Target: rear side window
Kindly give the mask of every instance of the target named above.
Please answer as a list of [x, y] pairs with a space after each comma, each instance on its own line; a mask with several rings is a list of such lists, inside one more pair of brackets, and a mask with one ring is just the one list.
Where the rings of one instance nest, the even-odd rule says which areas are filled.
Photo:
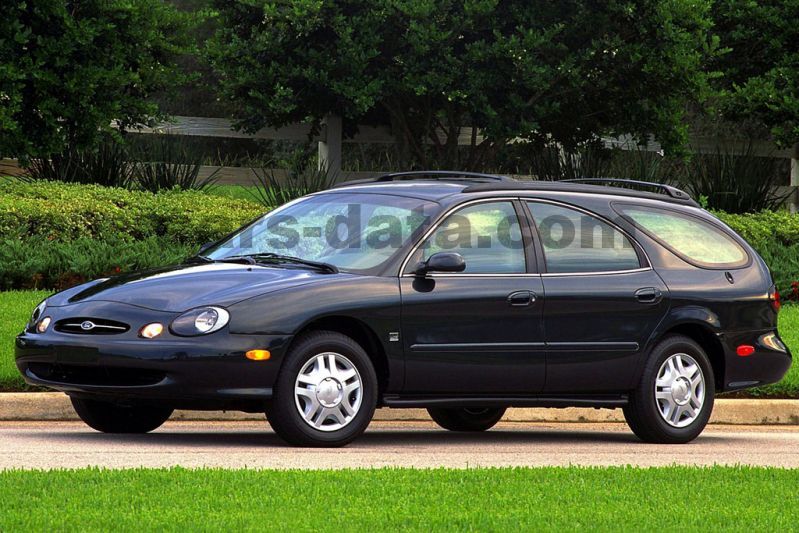
[[592, 215], [562, 206], [537, 202], [527, 202], [528, 206], [535, 222], [544, 252], [547, 273], [605, 272], [633, 270], [641, 267], [637, 252], [628, 238], [621, 232], [609, 224]]
[[725, 268], [741, 266], [747, 263], [749, 258], [744, 248], [722, 229], [697, 217], [666, 209], [650, 207], [626, 205], [618, 205], [617, 209], [637, 226], [663, 244], [684, 259], [697, 265], [713, 268]]

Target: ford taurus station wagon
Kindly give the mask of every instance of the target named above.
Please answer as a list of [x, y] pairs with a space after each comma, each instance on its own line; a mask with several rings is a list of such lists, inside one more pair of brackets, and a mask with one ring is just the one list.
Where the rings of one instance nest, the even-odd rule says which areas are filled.
[[295, 446], [341, 446], [362, 434], [377, 407], [425, 408], [441, 427], [455, 431], [483, 431], [497, 423], [509, 406], [621, 408], [633, 432], [647, 443], [685, 443], [697, 437], [708, 422], [716, 394], [777, 382], [789, 368], [792, 357], [776, 331], [780, 299], [766, 264], [744, 240], [679, 189], [657, 184], [598, 179], [575, 182], [522, 182], [499, 176], [453, 172], [405, 172], [347, 184], [287, 203], [175, 266], [101, 279], [59, 293], [41, 302], [16, 342], [16, 364], [28, 383], [66, 392], [82, 420], [100, 432], [140, 433], [157, 429], [175, 409], [263, 411], [276, 434]]

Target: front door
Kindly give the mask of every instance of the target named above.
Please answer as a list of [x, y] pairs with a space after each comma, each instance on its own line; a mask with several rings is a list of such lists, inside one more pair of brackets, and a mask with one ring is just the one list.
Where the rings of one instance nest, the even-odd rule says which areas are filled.
[[618, 228], [590, 213], [560, 204], [540, 201], [525, 202], [532, 215], [546, 268], [542, 276], [546, 298], [544, 315], [547, 349], [547, 393], [574, 392], [592, 393], [617, 392], [630, 389], [647, 342], [668, 308], [668, 289], [658, 275], [651, 269], [639, 247]]
[[[526, 394], [541, 392], [545, 377], [545, 357], [542, 318], [544, 292], [540, 274], [528, 272], [524, 243], [530, 238], [526, 225], [520, 226], [517, 210], [521, 205], [509, 200], [491, 200], [468, 204], [448, 216], [411, 256], [400, 279], [402, 302], [402, 333], [406, 358], [406, 378], [404, 390], [407, 394], [451, 393], [459, 395]], [[458, 252], [465, 258], [466, 270], [461, 273], [413, 275], [414, 266], [439, 251]]]

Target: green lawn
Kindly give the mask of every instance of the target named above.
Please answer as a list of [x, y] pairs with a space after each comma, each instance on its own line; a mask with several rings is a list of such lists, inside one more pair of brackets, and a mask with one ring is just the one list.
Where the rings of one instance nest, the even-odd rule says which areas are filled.
[[799, 523], [799, 470], [736, 467], [693, 468], [692, 467], [645, 468], [562, 468], [439, 470], [398, 469], [321, 471], [186, 470], [182, 469], [144, 470], [0, 471], [0, 492], [3, 496], [0, 531], [90, 530], [139, 531], [145, 530], [206, 531], [269, 530], [306, 531], [490, 530], [494, 531], [591, 529], [596, 530], [653, 531], [665, 529], [679, 531], [747, 530], [794, 531]]
[[253, 196], [251, 192], [254, 188], [253, 186], [233, 185], [215, 185], [208, 189], [208, 193], [235, 199], [247, 200], [257, 202], [257, 201]]
[[14, 363], [14, 337], [23, 329], [36, 305], [51, 293], [50, 291], [9, 291], [0, 293], [0, 391], [15, 390], [23, 390], [27, 387], [21, 377]]
[[[24, 326], [36, 304], [49, 294], [47, 291], [13, 291], [9, 292], [0, 292], [0, 328], [0, 390], [22, 390], [24, 383], [18, 373], [13, 361], [13, 349], [14, 337]], [[790, 304], [784, 306], [780, 312], [779, 331], [781, 336], [795, 354], [799, 354], [799, 305]], [[762, 397], [799, 397], [799, 364], [794, 364], [786, 377], [780, 383], [745, 392], [751, 395]]]

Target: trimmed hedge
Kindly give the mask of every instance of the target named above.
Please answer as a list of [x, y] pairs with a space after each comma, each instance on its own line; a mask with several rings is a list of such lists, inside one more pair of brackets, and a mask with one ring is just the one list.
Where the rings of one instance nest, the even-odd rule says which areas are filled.
[[784, 299], [799, 301], [799, 216], [785, 211], [764, 211], [759, 213], [747, 214], [731, 214], [720, 212], [713, 213], [749, 242], [758, 252], [769, 266], [774, 280]]
[[38, 237], [53, 241], [68, 241], [80, 238], [139, 240], [155, 236], [165, 237], [176, 242], [197, 245], [216, 240], [265, 212], [263, 206], [249, 201], [228, 198], [196, 191], [168, 191], [157, 194], [91, 185], [69, 184], [58, 182], [35, 182], [27, 183], [16, 180], [0, 180], [0, 236], [22, 239]]
[[197, 249], [195, 245], [177, 243], [164, 237], [150, 237], [137, 241], [115, 237], [101, 240], [82, 238], [64, 242], [47, 240], [36, 237], [24, 240], [8, 239], [0, 242], [0, 290], [37, 289], [64, 289], [94, 279], [131, 271], [179, 263], [195, 253]]
[[[184, 257], [203, 243], [216, 240], [266, 212], [265, 208], [254, 202], [195, 191], [169, 191], [156, 194], [94, 185], [68, 184], [60, 182], [24, 182], [12, 179], [0, 179], [0, 235], [4, 250], [0, 251], [0, 288], [57, 288], [66, 286], [67, 280], [88, 278], [114, 271], [118, 267], [123, 271], [169, 263]], [[720, 212], [714, 213], [753, 245], [769, 265], [778, 287], [785, 298], [799, 299], [799, 216], [784, 211], [734, 215]], [[124, 244], [154, 238], [143, 245]]]
[[799, 244], [799, 215], [793, 214], [787, 211], [763, 211], [758, 213], [744, 214], [730, 214], [722, 212], [713, 213], [756, 248], [776, 244], [788, 246], [793, 246]]

